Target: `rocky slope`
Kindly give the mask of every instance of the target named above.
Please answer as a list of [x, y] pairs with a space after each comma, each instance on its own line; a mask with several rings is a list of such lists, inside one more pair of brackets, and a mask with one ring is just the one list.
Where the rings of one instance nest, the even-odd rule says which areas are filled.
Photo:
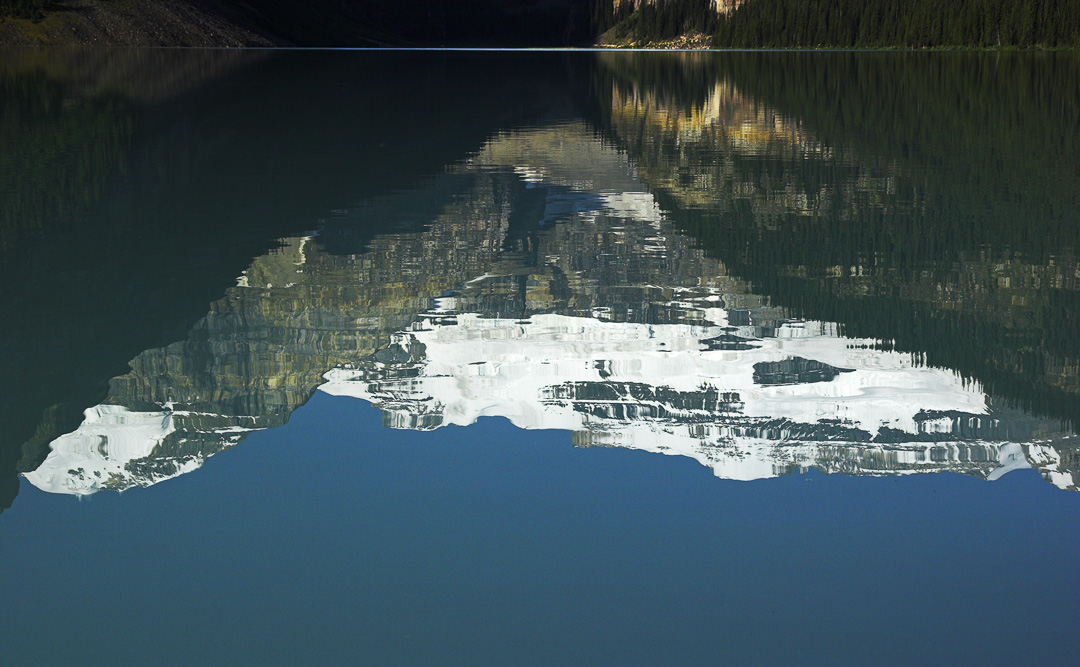
[[98, 45], [207, 47], [274, 46], [353, 47], [404, 46], [557, 46], [588, 43], [592, 38], [589, 9], [592, 0], [456, 0], [414, 0], [406, 4], [391, 0], [250, 0], [243, 2], [224, 0], [63, 0], [45, 5], [35, 18], [19, 18], [10, 14], [5, 20], [0, 5], [0, 45]]
[[99, 0], [65, 0], [57, 10], [49, 11], [41, 20], [9, 18], [0, 21], [0, 46], [38, 45], [103, 46], [120, 45], [142, 47], [165, 46], [227, 47], [275, 46], [283, 41], [233, 21], [208, 7], [183, 0], [156, 0], [152, 2], [103, 2]]

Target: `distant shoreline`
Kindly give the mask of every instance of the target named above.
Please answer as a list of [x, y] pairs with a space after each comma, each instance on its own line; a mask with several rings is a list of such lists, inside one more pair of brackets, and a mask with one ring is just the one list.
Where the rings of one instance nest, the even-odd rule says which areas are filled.
[[622, 47], [600, 46], [576, 47], [482, 47], [416, 46], [305, 46], [283, 45], [131, 45], [119, 43], [115, 44], [7, 44], [0, 42], [0, 49], [123, 49], [178, 50], [265, 51], [300, 52], [322, 51], [359, 52], [451, 52], [564, 53], [613, 53], [617, 52], [636, 53], [1054, 53], [1059, 52], [1080, 53], [1080, 47], [927, 47], [921, 48], [901, 47], [849, 48], [826, 47], [776, 48], [710, 48], [658, 47]]
[[[714, 51], [718, 52], [767, 51], [817, 52], [824, 51], [1036, 51], [1080, 51], [1080, 44], [1060, 46], [985, 46], [964, 44], [916, 47], [903, 45], [864, 47], [807, 46], [715, 48], [713, 34], [694, 30], [668, 39], [632, 38], [630, 33], [613, 28], [592, 37], [580, 33], [559, 36], [541, 32], [533, 35], [538, 43], [562, 39], [565, 45], [547, 46], [515, 45], [526, 33], [500, 32], [502, 24], [489, 23], [487, 32], [477, 29], [460, 33], [417, 32], [413, 35], [378, 27], [356, 17], [338, 16], [325, 9], [290, 9], [293, 13], [269, 17], [261, 14], [225, 13], [225, 4], [203, 0], [149, 0], [141, 3], [128, 0], [58, 0], [47, 5], [35, 18], [0, 17], [0, 46], [167, 48], [234, 48], [454, 50], [613, 51]], [[294, 19], [304, 19], [302, 27]], [[456, 39], [460, 44], [446, 45]]]

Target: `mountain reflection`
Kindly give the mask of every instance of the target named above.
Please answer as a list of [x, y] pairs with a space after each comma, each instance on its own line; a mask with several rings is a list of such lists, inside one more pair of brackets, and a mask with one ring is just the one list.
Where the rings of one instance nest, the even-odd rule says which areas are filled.
[[[709, 75], [703, 103], [667, 105], [662, 91], [613, 85], [599, 127], [578, 120], [498, 133], [468, 158], [414, 186], [336, 211], [311, 232], [282, 238], [278, 247], [254, 260], [183, 341], [144, 351], [132, 360], [130, 372], [110, 381], [107, 399], [87, 410], [81, 427], [52, 441], [47, 457], [26, 479], [46, 491], [80, 494], [149, 485], [195, 469], [208, 457], [241, 442], [252, 431], [279, 426], [317, 390], [365, 399], [381, 409], [388, 427], [418, 429], [470, 424], [483, 416], [503, 416], [522, 428], [566, 428], [579, 446], [617, 446], [692, 457], [723, 478], [757, 479], [815, 467], [828, 472], [879, 475], [950, 470], [993, 479], [1013, 469], [1031, 467], [1062, 489], [1078, 489], [1074, 436], [1066, 425], [1021, 411], [973, 375], [926, 362], [927, 353], [906, 351], [881, 336], [852, 335], [845, 323], [809, 318], [761, 290], [689, 229], [686, 216], [696, 211], [738, 218], [749, 200], [752, 224], [776, 230], [793, 216], [868, 214], [903, 186], [903, 172], [862, 167], [800, 123], [741, 93], [734, 82]], [[898, 273], [832, 268], [838, 280], [878, 286]], [[786, 170], [805, 171], [820, 161], [836, 172], [824, 183], [789, 178]], [[746, 168], [759, 169], [769, 188], [744, 178]], [[972, 283], [964, 265], [947, 268]], [[790, 260], [772, 269], [799, 273]], [[686, 172], [699, 158], [710, 169]], [[899, 202], [911, 215], [921, 202]], [[390, 231], [373, 236], [362, 231], [374, 227]]]
[[1021, 58], [968, 54], [946, 59], [918, 54], [817, 54], [749, 53], [679, 57], [605, 53], [597, 73], [598, 123], [613, 144], [633, 156], [643, 178], [677, 228], [698, 239], [707, 252], [723, 260], [733, 274], [753, 282], [757, 290], [804, 317], [840, 323], [847, 334], [889, 341], [895, 348], [923, 355], [928, 364], [956, 369], [1014, 405], [1077, 424], [1080, 417], [1080, 345], [1072, 333], [1080, 327], [1080, 263], [1080, 129], [1080, 57]]

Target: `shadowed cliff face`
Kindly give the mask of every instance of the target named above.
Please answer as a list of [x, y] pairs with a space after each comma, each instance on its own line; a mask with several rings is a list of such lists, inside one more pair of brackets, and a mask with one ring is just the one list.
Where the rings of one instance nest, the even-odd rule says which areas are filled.
[[[577, 444], [629, 447], [693, 457], [722, 477], [748, 480], [811, 467], [857, 475], [949, 470], [994, 479], [1014, 468], [1035, 467], [1059, 487], [1076, 488], [1075, 472], [1065, 460], [1073, 439], [1054, 424], [1012, 411], [993, 410], [993, 399], [951, 371], [921, 366], [913, 355], [877, 349], [873, 340], [841, 337], [834, 325], [803, 321], [776, 307], [679, 233], [636, 175], [632, 163], [579, 123], [499, 134], [465, 162], [411, 190], [338, 211], [311, 234], [284, 239], [281, 247], [254, 260], [183, 341], [143, 352], [132, 360], [130, 372], [111, 381], [109, 395], [74, 432], [53, 441], [51, 454], [27, 478], [50, 492], [84, 493], [152, 484], [196, 468], [205, 458], [242, 441], [249, 432], [280, 425], [317, 390], [366, 399], [384, 410], [387, 427], [424, 429], [471, 423], [480, 416], [504, 416], [520, 427], [570, 429]], [[353, 234], [376, 218], [399, 227], [357, 246]]]
[[[905, 125], [882, 122], [881, 148], [812, 105], [801, 115], [783, 100], [815, 98], [815, 80], [789, 80], [784, 69], [751, 59], [622, 59], [629, 54], [524, 60], [512, 56], [300, 54], [241, 62], [238, 70], [211, 67], [175, 100], [133, 98], [83, 83], [77, 96], [60, 76], [36, 72], [47, 98], [103, 106], [124, 132], [86, 134], [115, 167], [81, 194], [55, 188], [32, 233], [16, 231], [0, 265], [6, 279], [4, 344], [14, 362], [3, 367], [5, 457], [44, 489], [80, 493], [150, 484], [189, 471], [254, 430], [280, 425], [318, 389], [360, 397], [383, 408], [388, 426], [426, 428], [500, 414], [523, 427], [569, 428], [577, 444], [626, 446], [691, 456], [725, 477], [753, 478], [813, 467], [850, 474], [950, 470], [991, 478], [1030, 465], [1060, 487], [1075, 488], [1076, 450], [1068, 423], [1076, 414], [1075, 272], [1072, 239], [1076, 197], [1063, 148], [1061, 172], [1030, 162], [1009, 135], [971, 165]], [[868, 85], [890, 71], [887, 58], [877, 65], [845, 60], [822, 68]], [[952, 108], [933, 110], [934, 78], [928, 92], [913, 91], [923, 121], [948, 134]], [[33, 153], [51, 133], [28, 122], [18, 148]], [[738, 72], [753, 65], [784, 85], [747, 84]], [[1054, 105], [1032, 102], [1042, 122], [1058, 122]], [[1014, 174], [1009, 157], [1046, 175]], [[60, 162], [58, 173], [79, 173], [79, 162]], [[1003, 190], [1024, 203], [1001, 208]], [[984, 121], [1009, 117], [991, 106]], [[37, 83], [19, 88], [28, 100]]]

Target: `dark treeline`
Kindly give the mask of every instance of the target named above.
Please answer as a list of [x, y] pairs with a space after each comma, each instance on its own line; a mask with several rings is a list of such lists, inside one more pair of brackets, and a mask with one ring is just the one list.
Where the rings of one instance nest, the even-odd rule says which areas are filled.
[[728, 15], [718, 14], [709, 0], [658, 0], [634, 10], [624, 3], [616, 12], [610, 0], [598, 0], [594, 21], [599, 31], [613, 29], [615, 36], [637, 42], [663, 41], [688, 33], [713, 34], [715, 48], [802, 48], [1049, 47], [1080, 47], [1080, 0], [869, 0], [749, 0]]
[[907, 47], [913, 48], [966, 46], [977, 47], [1057, 47], [1080, 46], [1080, 0], [955, 0], [948, 2], [937, 0], [750, 0], [727, 17], [720, 18], [713, 43], [718, 47], [755, 48], [831, 47], [846, 48]]

